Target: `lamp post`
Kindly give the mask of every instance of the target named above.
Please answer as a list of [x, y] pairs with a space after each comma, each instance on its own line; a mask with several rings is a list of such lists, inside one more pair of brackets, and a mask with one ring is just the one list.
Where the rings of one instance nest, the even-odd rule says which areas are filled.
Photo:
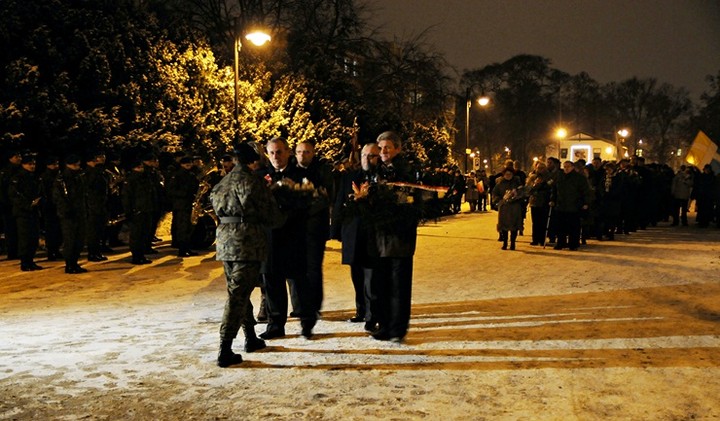
[[630, 132], [628, 129], [622, 128], [616, 132], [617, 137], [616, 138], [616, 151], [618, 161], [624, 157], [621, 153], [622, 148], [624, 145], [626, 138], [629, 136]]
[[467, 173], [468, 160], [469, 146], [469, 126], [471, 102], [470, 97], [470, 86], [466, 90], [466, 111], [465, 134], [466, 139], [465, 146], [465, 173]]
[[[234, 60], [234, 121], [236, 129], [239, 129], [239, 54], [242, 48], [242, 43], [238, 23], [238, 18], [235, 18], [234, 23], [234, 38], [233, 42]], [[261, 46], [270, 41], [271, 39], [270, 35], [262, 31], [257, 30], [246, 34], [245, 38], [256, 46]]]
[[[472, 105], [472, 101], [470, 97], [471, 87], [467, 87], [466, 90], [466, 110], [465, 133], [465, 165], [464, 172], [467, 173], [468, 171], [468, 159], [471, 152], [469, 139], [470, 140], [469, 128], [470, 116], [470, 110]], [[483, 94], [477, 101], [480, 106], [484, 108], [488, 105], [490, 101], [489, 97], [488, 97]]]
[[562, 141], [566, 138], [567, 134], [567, 130], [563, 127], [560, 127], [556, 129], [555, 135], [557, 139], [558, 143], [557, 152], [557, 156], [558, 160], [561, 160], [561, 151]]

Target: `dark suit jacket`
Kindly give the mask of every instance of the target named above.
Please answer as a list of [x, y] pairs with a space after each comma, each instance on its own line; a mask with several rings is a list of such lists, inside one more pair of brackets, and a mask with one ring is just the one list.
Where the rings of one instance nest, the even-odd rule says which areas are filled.
[[342, 241], [342, 264], [357, 264], [369, 265], [372, 258], [378, 256], [374, 233], [372, 229], [371, 221], [363, 221], [359, 215], [347, 215], [345, 211], [347, 203], [351, 200], [350, 196], [353, 192], [352, 185], [354, 181], [358, 186], [372, 177], [361, 170], [353, 170], [344, 174], [340, 183], [333, 208], [331, 232], [331, 237]]
[[[281, 207], [282, 211], [288, 215], [287, 220], [283, 225], [277, 228], [267, 230], [267, 236], [269, 248], [268, 259], [263, 265], [262, 272], [287, 278], [295, 278], [306, 274], [306, 223], [307, 215], [306, 210], [301, 207], [294, 207], [292, 203], [287, 203], [287, 198], [280, 200], [278, 196], [281, 192], [273, 190]], [[282, 173], [278, 173], [271, 165], [259, 174], [262, 176], [268, 175], [274, 182], [282, 178], [288, 178], [298, 183], [307, 176], [306, 171], [291, 164], [289, 164]]]

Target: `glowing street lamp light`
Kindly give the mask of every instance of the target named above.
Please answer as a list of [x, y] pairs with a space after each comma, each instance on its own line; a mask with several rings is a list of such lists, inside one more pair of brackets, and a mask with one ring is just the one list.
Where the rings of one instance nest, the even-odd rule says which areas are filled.
[[[624, 146], [625, 140], [630, 134], [629, 130], [625, 128], [622, 128], [616, 132], [618, 137], [616, 137], [616, 142], [617, 156], [620, 157], [622, 148]], [[628, 156], [627, 149], [624, 154], [625, 158], [626, 157]]]
[[263, 31], [254, 31], [248, 34], [244, 37], [252, 43], [257, 46], [262, 46], [267, 43], [271, 41], [271, 36]]
[[[239, 128], [239, 54], [242, 48], [242, 42], [239, 36], [238, 25], [238, 20], [236, 17], [235, 22], [234, 57], [234, 120], [236, 128]], [[245, 35], [245, 38], [253, 44], [257, 46], [262, 46], [271, 40], [271, 36], [263, 31], [256, 30]]]

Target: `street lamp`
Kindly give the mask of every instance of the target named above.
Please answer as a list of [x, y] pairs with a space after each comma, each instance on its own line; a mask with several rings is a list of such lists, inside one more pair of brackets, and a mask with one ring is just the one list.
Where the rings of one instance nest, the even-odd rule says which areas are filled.
[[[465, 173], [469, 172], [468, 171], [468, 158], [471, 152], [469, 141], [470, 137], [469, 132], [470, 110], [472, 105], [472, 103], [470, 96], [471, 91], [471, 87], [466, 88], [466, 89], [466, 111], [465, 134], [466, 141], [465, 154]], [[490, 98], [483, 94], [477, 99], [478, 105], [484, 108], [490, 104]]]
[[616, 142], [617, 158], [621, 160], [621, 151], [626, 139], [630, 134], [629, 130], [625, 128], [622, 128], [616, 132], [617, 136], [616, 137]]
[[[239, 129], [239, 54], [242, 48], [242, 43], [238, 28], [238, 19], [235, 17], [234, 26], [234, 43], [233, 47], [234, 53], [234, 120], [236, 129]], [[246, 34], [245, 38], [253, 44], [260, 47], [271, 40], [270, 35], [260, 30], [257, 30]]]
[[558, 142], [557, 151], [557, 156], [558, 160], [564, 159], [561, 156], [561, 150], [562, 142], [567, 136], [567, 131], [564, 127], [560, 127], [556, 129], [555, 136], [556, 137]]

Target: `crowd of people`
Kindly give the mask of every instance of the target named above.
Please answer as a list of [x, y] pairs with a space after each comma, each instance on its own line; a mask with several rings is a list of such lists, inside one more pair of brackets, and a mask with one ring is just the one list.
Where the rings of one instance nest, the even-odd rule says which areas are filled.
[[[226, 367], [243, 361], [231, 348], [242, 327], [246, 353], [262, 349], [268, 340], [284, 337], [289, 315], [299, 318], [301, 336], [311, 339], [323, 302], [323, 263], [326, 241], [332, 238], [342, 242], [342, 263], [347, 265], [355, 294], [355, 313], [348, 322], [361, 323], [376, 341], [403, 341], [409, 327], [413, 264], [419, 215], [416, 208], [425, 196], [394, 186], [428, 185], [445, 190], [441, 213], [459, 213], [464, 198], [471, 212], [497, 210], [497, 227], [503, 250], [516, 250], [518, 235], [524, 235], [526, 214], [532, 219], [532, 246], [554, 245], [554, 249], [576, 250], [590, 239], [606, 241], [664, 221], [687, 226], [688, 205], [694, 200], [698, 227], [720, 226], [720, 175], [715, 175], [709, 165], [700, 170], [685, 165], [675, 174], [669, 167], [646, 163], [637, 156], [615, 162], [560, 161], [552, 157], [536, 163], [527, 175], [516, 162], [507, 161], [500, 172], [488, 176], [483, 169], [465, 175], [456, 168], [416, 172], [402, 152], [402, 141], [395, 132], [384, 132], [375, 141], [362, 147], [357, 165], [345, 165], [341, 170], [316, 154], [313, 142], [299, 142], [293, 150], [282, 136], [269, 140], [264, 147], [252, 142], [239, 144], [207, 172], [198, 158], [179, 153], [162, 169], [156, 154], [140, 153], [121, 171], [119, 157], [99, 151], [65, 156], [61, 163], [56, 157], [41, 157], [46, 168], [37, 170], [37, 154], [13, 152], [0, 172], [0, 203], [7, 258], [19, 260], [21, 271], [42, 270], [35, 260], [40, 238], [44, 238], [48, 261], [64, 259], [66, 274], [87, 272], [78, 262], [85, 248], [88, 261], [104, 261], [111, 248], [124, 245], [118, 238], [120, 223], [128, 225], [131, 264], [150, 264], [147, 255], [157, 253], [155, 232], [164, 214], [172, 211], [171, 241], [180, 258], [195, 256], [191, 239], [200, 197], [203, 193], [216, 216], [216, 259], [223, 262], [228, 295], [220, 328], [219, 366]], [[256, 319], [250, 296], [257, 286], [261, 291], [261, 305]], [[255, 328], [258, 321], [267, 323], [265, 330], [257, 336]]]
[[[362, 147], [359, 167], [350, 167], [334, 178], [332, 166], [315, 155], [314, 144], [301, 141], [295, 148], [295, 160], [291, 160], [292, 151], [286, 139], [279, 137], [268, 140], [266, 147], [268, 164], [261, 163], [263, 153], [244, 143], [235, 146], [237, 166], [211, 191], [211, 200], [219, 221], [217, 241], [217, 259], [223, 262], [228, 294], [220, 330], [220, 346], [217, 363], [222, 368], [243, 362], [241, 355], [233, 352], [232, 344], [242, 326], [245, 338], [244, 351], [252, 352], [266, 347], [265, 340], [285, 337], [289, 306], [299, 319], [302, 337], [310, 339], [319, 316], [323, 297], [322, 265], [326, 241], [331, 237], [342, 241], [342, 262], [349, 265], [356, 298], [356, 312], [349, 322], [361, 322], [374, 339], [384, 341], [402, 341], [409, 328], [413, 262], [418, 219], [405, 218], [401, 221], [395, 218], [410, 202], [397, 200], [391, 183], [410, 180], [409, 168], [401, 153], [401, 138], [393, 132], [384, 132], [375, 142]], [[255, 287], [261, 287], [266, 330], [256, 337], [256, 321], [249, 296]], [[386, 201], [388, 191], [392, 200]]]
[[628, 235], [633, 232], [655, 226], [660, 222], [670, 222], [672, 226], [688, 225], [687, 213], [690, 203], [694, 201], [697, 213], [696, 224], [703, 229], [714, 223], [720, 228], [720, 174], [714, 174], [711, 165], [705, 165], [701, 171], [694, 167], [682, 165], [676, 174], [666, 165], [646, 164], [643, 157], [634, 156], [615, 162], [604, 162], [597, 157], [588, 164], [583, 160], [561, 162], [552, 156], [545, 162], [537, 161], [528, 175], [518, 169], [513, 161], [507, 161], [503, 170], [493, 177], [491, 191], [492, 207], [498, 210], [498, 228], [502, 249], [514, 250], [516, 236], [523, 231], [528, 206], [532, 223], [532, 246], [553, 244], [556, 250], [565, 249], [576, 250], [590, 239], [601, 241], [614, 240], [616, 234]]

